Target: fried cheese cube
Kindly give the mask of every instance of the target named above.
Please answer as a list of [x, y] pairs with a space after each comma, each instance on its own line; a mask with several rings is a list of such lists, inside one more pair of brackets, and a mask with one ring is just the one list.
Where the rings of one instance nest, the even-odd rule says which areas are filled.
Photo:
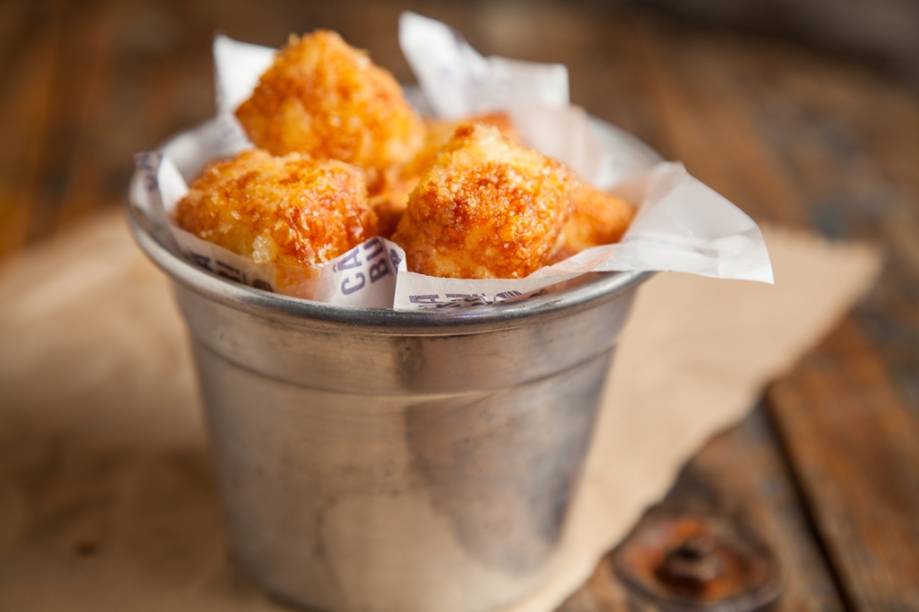
[[467, 124], [481, 124], [493, 126], [514, 142], [520, 142], [520, 138], [515, 130], [508, 114], [501, 112], [494, 112], [471, 116], [456, 120], [426, 120], [426, 127], [425, 138], [422, 146], [411, 161], [401, 172], [402, 177], [406, 179], [419, 178], [434, 162], [440, 149], [447, 145], [458, 127]]
[[286, 47], [277, 53], [273, 63], [262, 75], [251, 97], [237, 108], [236, 115], [249, 137], [256, 146], [277, 155], [293, 152], [306, 153], [318, 159], [338, 159], [361, 167], [367, 172], [369, 185], [374, 185], [382, 172], [395, 165], [403, 165], [413, 158], [424, 137], [424, 123], [407, 102], [399, 85], [390, 73], [372, 63], [367, 54], [348, 45], [335, 32], [320, 30], [302, 37], [292, 36]]
[[288, 266], [312, 267], [330, 260], [376, 234], [376, 217], [368, 202], [364, 173], [357, 167], [335, 160], [318, 161], [296, 152], [277, 158], [262, 150], [249, 150], [231, 159], [210, 164], [191, 185], [187, 194], [175, 205], [174, 218], [179, 227], [199, 237], [259, 263], [272, 263]]
[[572, 204], [571, 216], [563, 228], [560, 247], [560, 251], [571, 255], [591, 247], [618, 242], [628, 228], [636, 213], [635, 207], [619, 197], [582, 183], [573, 190], [571, 198]]
[[522, 278], [541, 267], [552, 253], [570, 211], [570, 192], [575, 181], [572, 173], [560, 163], [513, 142], [495, 127], [479, 124], [468, 124], [458, 127], [451, 140], [438, 154], [434, 163], [424, 174], [410, 195], [406, 211], [393, 238], [405, 250], [409, 269], [432, 276], [460, 278]]
[[426, 128], [424, 143], [413, 159], [406, 166], [392, 168], [377, 185], [370, 195], [372, 204], [378, 216], [380, 232], [383, 237], [390, 237], [396, 229], [407, 204], [408, 198], [423, 172], [433, 164], [440, 149], [448, 143], [456, 129], [461, 125], [480, 123], [496, 127], [513, 141], [518, 142], [519, 138], [513, 127], [510, 117], [506, 113], [494, 112], [466, 117], [459, 120], [429, 120], [425, 122]]

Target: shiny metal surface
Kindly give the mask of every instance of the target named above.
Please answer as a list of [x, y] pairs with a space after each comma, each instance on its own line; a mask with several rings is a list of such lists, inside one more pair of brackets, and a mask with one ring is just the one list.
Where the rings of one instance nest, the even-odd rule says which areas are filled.
[[339, 308], [268, 293], [231, 283], [192, 266], [163, 247], [162, 232], [137, 210], [129, 209], [130, 224], [140, 246], [174, 281], [176, 297], [189, 328], [234, 552], [242, 565], [277, 598], [321, 611], [483, 612], [520, 599], [550, 571], [591, 440], [600, 395], [618, 337], [636, 289], [648, 274], [593, 275], [563, 291], [522, 303], [446, 312], [407, 312]]

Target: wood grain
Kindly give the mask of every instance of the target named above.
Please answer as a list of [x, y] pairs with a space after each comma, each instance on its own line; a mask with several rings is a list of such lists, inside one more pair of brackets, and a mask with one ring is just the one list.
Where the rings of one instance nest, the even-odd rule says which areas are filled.
[[819, 531], [840, 571], [848, 598], [864, 610], [913, 610], [919, 608], [919, 551], [914, 544], [919, 540], [919, 525], [915, 520], [919, 503], [919, 472], [909, 467], [919, 465], [919, 429], [913, 416], [897, 393], [872, 343], [853, 321], [848, 321], [793, 373], [772, 387], [769, 396], [776, 423], [786, 442], [790, 458], [804, 490]]
[[[888, 266], [881, 283], [840, 332], [814, 353], [813, 360], [838, 363], [839, 370], [826, 374], [820, 390], [809, 390], [805, 379], [792, 375], [770, 399], [781, 438], [803, 488], [823, 546], [830, 552], [831, 572], [838, 574], [848, 605], [864, 610], [901, 610], [916, 605], [910, 584], [915, 583], [915, 534], [896, 521], [882, 528], [875, 521], [884, 516], [912, 523], [907, 517], [919, 515], [918, 487], [911, 476], [919, 460], [914, 454], [901, 455], [903, 448], [915, 447], [919, 332], [919, 270], [915, 268], [919, 197], [913, 172], [900, 163], [890, 166], [890, 149], [900, 152], [898, 159], [919, 159], [919, 124], [915, 119], [915, 96], [874, 75], [777, 45], [749, 45], [730, 35], [704, 36], [666, 24], [652, 24], [642, 33], [650, 39], [643, 49], [663, 67], [648, 95], [662, 108], [660, 113], [674, 129], [673, 146], [683, 158], [702, 161], [693, 168], [705, 180], [759, 217], [812, 228], [838, 238], [870, 239], [887, 246]], [[852, 415], [837, 414], [863, 386], [876, 392], [869, 403], [852, 408]], [[824, 437], [848, 419], [859, 445], [837, 437], [832, 445]], [[856, 368], [870, 362], [875, 378], [854, 387], [847, 367]], [[840, 356], [833, 343], [847, 343], [842, 334], [862, 338], [859, 348]], [[877, 486], [870, 494], [851, 473], [859, 472]], [[889, 117], [896, 117], [896, 129], [890, 126]], [[877, 132], [885, 134], [880, 146]]]
[[9, 13], [3, 21], [5, 32], [2, 58], [4, 69], [0, 77], [4, 94], [0, 100], [0, 131], [3, 135], [3, 145], [0, 149], [0, 256], [21, 247], [28, 242], [29, 217], [40, 207], [43, 187], [47, 178], [40, 170], [47, 152], [48, 120], [54, 106], [54, 71], [59, 59], [58, 53], [63, 27], [63, 10], [60, 2], [27, 4], [17, 12], [6, 8]]
[[[918, 607], [914, 517], [919, 516], [916, 431], [919, 389], [919, 92], [893, 78], [850, 61], [775, 39], [698, 26], [619, 3], [429, 3], [411, 8], [456, 26], [483, 52], [570, 65], [573, 99], [593, 113], [639, 135], [666, 156], [684, 160], [691, 171], [759, 219], [812, 228], [830, 237], [868, 240], [884, 246], [888, 262], [882, 281], [848, 321], [796, 371], [769, 393], [769, 424], [760, 414], [715, 441], [695, 459], [666, 503], [695, 505], [748, 520], [773, 544], [789, 573], [784, 609], [902, 610]], [[172, 133], [206, 118], [212, 113], [210, 42], [214, 31], [265, 44], [279, 44], [289, 32], [324, 27], [337, 29], [405, 81], [411, 76], [392, 33], [405, 1], [342, 0], [331, 5], [284, 0], [257, 3], [230, 1], [55, 0], [47, 3], [19, 1], [0, 3], [0, 198], [0, 257], [61, 232], [89, 214], [121, 203], [133, 153], [153, 146]], [[566, 604], [566, 611], [623, 609], [628, 599], [603, 562], [587, 586]]]
[[[654, 511], [698, 513], [718, 517], [749, 527], [773, 547], [783, 571], [784, 586], [780, 608], [784, 610], [841, 610], [843, 606], [810, 528], [782, 456], [775, 443], [774, 433], [763, 410], [760, 406], [738, 426], [715, 438], [685, 467], [670, 493]], [[588, 612], [623, 609], [630, 600], [628, 592], [614, 577], [608, 556], [598, 567], [587, 584], [560, 608], [560, 612]]]

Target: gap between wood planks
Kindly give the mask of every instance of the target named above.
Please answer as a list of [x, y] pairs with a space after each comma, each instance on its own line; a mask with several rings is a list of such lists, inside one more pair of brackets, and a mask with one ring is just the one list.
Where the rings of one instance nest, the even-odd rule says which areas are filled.
[[851, 591], [846, 585], [838, 564], [834, 562], [828, 543], [821, 535], [818, 519], [815, 515], [812, 508], [812, 502], [806, 494], [805, 486], [800, 476], [795, 469], [788, 446], [783, 439], [779, 427], [778, 418], [767, 401], [762, 408], [780, 452], [778, 454], [781, 458], [787, 475], [792, 485], [808, 529], [838, 596], [841, 607], [848, 612], [854, 612], [858, 609], [855, 604], [855, 599]]

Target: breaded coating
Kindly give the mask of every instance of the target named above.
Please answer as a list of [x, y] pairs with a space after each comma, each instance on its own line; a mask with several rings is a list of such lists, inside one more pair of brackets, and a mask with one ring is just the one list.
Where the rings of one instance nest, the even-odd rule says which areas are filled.
[[405, 250], [409, 269], [432, 276], [460, 278], [522, 278], [541, 267], [550, 255], [569, 213], [570, 193], [574, 179], [570, 171], [559, 163], [536, 152], [513, 143], [496, 128], [479, 124], [459, 126], [451, 141], [439, 153], [434, 164], [422, 177], [410, 196], [407, 209], [393, 238]]
[[519, 142], [520, 138], [514, 129], [509, 115], [501, 112], [493, 112], [450, 121], [442, 120], [425, 120], [426, 129], [424, 143], [412, 160], [404, 166], [391, 169], [384, 174], [383, 178], [371, 192], [371, 203], [378, 216], [379, 221], [380, 235], [389, 238], [396, 229], [407, 204], [409, 195], [417, 183], [421, 175], [433, 164], [440, 149], [447, 144], [458, 127], [462, 125], [479, 123], [494, 126], [513, 141]]
[[629, 226], [636, 213], [635, 208], [623, 199], [582, 182], [573, 190], [571, 195], [572, 207], [571, 216], [565, 225], [560, 240], [559, 256], [552, 258], [556, 260], [569, 256], [588, 248], [618, 242]]
[[427, 120], [425, 124], [426, 130], [423, 144], [409, 164], [404, 168], [401, 174], [405, 179], [419, 178], [426, 170], [432, 166], [438, 153], [451, 139], [457, 128], [466, 124], [481, 124], [493, 126], [498, 129], [513, 142], [521, 143], [520, 135], [515, 131], [509, 114], [501, 112], [491, 112], [462, 118], [458, 120]]
[[367, 54], [348, 45], [335, 32], [320, 30], [300, 38], [292, 36], [287, 46], [278, 52], [273, 63], [263, 74], [251, 97], [236, 109], [236, 115], [255, 145], [277, 155], [293, 152], [307, 153], [318, 159], [336, 159], [360, 166], [367, 171], [369, 184], [373, 185], [388, 167], [408, 163], [422, 143], [424, 132], [423, 122], [408, 104], [399, 85], [390, 73], [372, 63]]
[[260, 263], [273, 263], [285, 266], [310, 267], [328, 261], [376, 234], [376, 218], [367, 199], [364, 173], [357, 167], [334, 160], [318, 161], [297, 153], [275, 158], [261, 149], [239, 153], [235, 158], [210, 164], [192, 184], [186, 196], [177, 204], [173, 214], [177, 225], [201, 238]]
[[370, 195], [370, 203], [378, 219], [379, 235], [389, 239], [395, 231], [407, 206], [409, 195], [417, 183], [417, 179], [404, 179], [400, 177], [385, 180], [383, 188], [377, 193]]

